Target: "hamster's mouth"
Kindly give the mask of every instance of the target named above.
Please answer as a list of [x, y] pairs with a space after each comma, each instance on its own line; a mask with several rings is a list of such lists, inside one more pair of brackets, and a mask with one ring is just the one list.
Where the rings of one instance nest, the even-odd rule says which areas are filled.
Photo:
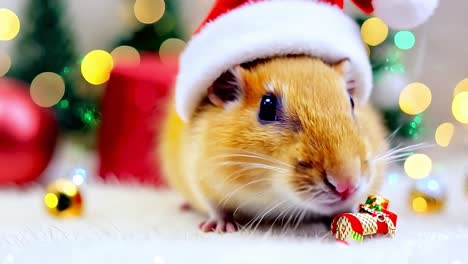
[[301, 206], [306, 208], [311, 211], [318, 214], [325, 215], [332, 215], [338, 212], [342, 212], [344, 210], [352, 210], [356, 206], [356, 202], [360, 192], [358, 191], [346, 197], [341, 197], [337, 196], [333, 193], [325, 190], [318, 191], [307, 194], [303, 193], [299, 194]]

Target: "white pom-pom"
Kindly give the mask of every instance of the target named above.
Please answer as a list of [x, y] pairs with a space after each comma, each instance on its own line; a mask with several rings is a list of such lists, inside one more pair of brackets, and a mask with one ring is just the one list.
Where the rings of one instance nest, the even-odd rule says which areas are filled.
[[374, 14], [382, 19], [391, 27], [395, 29], [410, 29], [418, 26], [427, 21], [434, 12], [438, 5], [439, 0], [373, 0]]

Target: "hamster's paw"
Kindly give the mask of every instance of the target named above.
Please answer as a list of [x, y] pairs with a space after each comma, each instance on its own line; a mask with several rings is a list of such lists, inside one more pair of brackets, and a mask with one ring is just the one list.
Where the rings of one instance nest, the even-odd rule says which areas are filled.
[[238, 231], [237, 225], [234, 221], [225, 219], [209, 219], [211, 220], [204, 221], [199, 224], [199, 229], [203, 232], [207, 232], [226, 233], [232, 233]]

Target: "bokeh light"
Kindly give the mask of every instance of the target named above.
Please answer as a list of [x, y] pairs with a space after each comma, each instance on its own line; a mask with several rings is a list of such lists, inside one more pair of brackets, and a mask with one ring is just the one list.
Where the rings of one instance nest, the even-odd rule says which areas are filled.
[[130, 46], [120, 46], [116, 48], [111, 52], [112, 59], [113, 58], [114, 65], [136, 65], [140, 63], [140, 55], [138, 51], [134, 48]]
[[8, 41], [16, 37], [20, 30], [20, 21], [18, 17], [14, 12], [10, 10], [5, 8], [1, 8], [0, 11], [0, 40]]
[[463, 124], [468, 124], [468, 92], [460, 92], [454, 97], [452, 105], [452, 113], [456, 120]]
[[458, 83], [454, 91], [454, 96], [455, 96], [460, 93], [464, 91], [467, 91], [468, 93], [468, 78], [467, 78], [463, 80]]
[[421, 196], [419, 196], [414, 198], [413, 198], [412, 202], [412, 206], [414, 211], [420, 213], [426, 212], [427, 208], [427, 202], [425, 198]]
[[42, 107], [50, 107], [55, 105], [61, 100], [64, 95], [65, 91], [65, 85], [64, 81], [61, 76], [55, 73], [51, 72], [45, 72], [36, 76], [33, 80], [30, 87], [30, 95], [33, 101], [38, 105]]
[[439, 190], [440, 186], [440, 185], [435, 179], [431, 179], [427, 182], [427, 186], [429, 190], [435, 192]]
[[186, 44], [183, 40], [175, 38], [170, 38], [163, 42], [160, 47], [159, 52], [160, 57], [163, 62], [169, 61], [180, 54], [184, 49], [186, 45]]
[[400, 175], [396, 173], [389, 173], [387, 176], [387, 180], [389, 184], [394, 185], [398, 183], [400, 179]]
[[71, 177], [72, 179], [72, 181], [75, 185], [79, 186], [83, 185], [86, 181], [87, 177], [87, 173], [85, 169], [79, 168], [78, 168], [74, 170]]
[[107, 52], [103, 50], [93, 50], [86, 55], [83, 59], [81, 65], [81, 70], [82, 74], [86, 81], [94, 85], [99, 85], [104, 83], [109, 80], [111, 71], [114, 65], [112, 56]]
[[408, 50], [414, 47], [416, 40], [416, 39], [413, 33], [409, 31], [400, 31], [396, 33], [394, 37], [394, 42], [397, 47], [403, 50]]
[[361, 28], [361, 33], [363, 41], [367, 44], [371, 46], [376, 46], [382, 43], [387, 38], [389, 29], [388, 28], [384, 21], [379, 18], [375, 17], [367, 19], [362, 25]]
[[50, 208], [55, 208], [58, 204], [58, 198], [55, 194], [51, 193], [49, 193], [45, 195], [44, 200], [45, 205]]
[[411, 115], [415, 115], [421, 113], [426, 110], [429, 106], [432, 100], [432, 95], [430, 90], [427, 86], [422, 83], [415, 82], [417, 83], [412, 83], [408, 85], [404, 88], [400, 94], [399, 100], [399, 104], [402, 111], [406, 113]]
[[4, 76], [9, 70], [11, 66], [11, 60], [9, 55], [1, 50], [0, 51], [0, 77]]
[[165, 10], [165, 4], [164, 0], [136, 0], [134, 5], [134, 9], [135, 17], [142, 23], [147, 24], [151, 24], [156, 22], [161, 19], [164, 14]]
[[446, 147], [449, 145], [452, 139], [454, 133], [455, 127], [452, 123], [448, 122], [447, 122], [438, 126], [436, 130], [435, 137], [436, 142], [439, 146]]
[[446, 203], [447, 197], [447, 189], [445, 184], [441, 180], [438, 176], [433, 175], [422, 179], [420, 179], [415, 182], [415, 185], [410, 188], [410, 193], [409, 197], [411, 206], [414, 211], [418, 213], [422, 213], [426, 214], [439, 212], [444, 209]]
[[64, 182], [63, 187], [63, 191], [66, 195], [70, 196], [74, 196], [78, 193], [78, 189], [77, 188], [73, 183], [69, 182]]
[[432, 167], [432, 160], [427, 155], [423, 154], [414, 154], [409, 157], [405, 160], [404, 167], [405, 171], [408, 176], [414, 179], [421, 179], [427, 177], [431, 173]]

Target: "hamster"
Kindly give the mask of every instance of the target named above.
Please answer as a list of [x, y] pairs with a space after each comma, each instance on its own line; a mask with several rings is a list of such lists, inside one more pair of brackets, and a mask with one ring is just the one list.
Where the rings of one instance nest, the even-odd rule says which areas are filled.
[[306, 56], [285, 56], [261, 60], [236, 66], [225, 73], [207, 89], [207, 96], [199, 105], [188, 123], [181, 122], [172, 101], [164, 122], [159, 145], [159, 154], [164, 173], [170, 186], [180, 193], [194, 209], [207, 215], [207, 220], [198, 225], [203, 232], [233, 232], [239, 229], [232, 214], [238, 214], [253, 221], [274, 220], [291, 218], [293, 214], [298, 222], [317, 217], [331, 217], [338, 213], [353, 210], [368, 194], [376, 192], [381, 183], [385, 164], [377, 159], [378, 154], [387, 151], [386, 132], [380, 117], [370, 104], [361, 105], [353, 100], [353, 81], [346, 78], [347, 60], [330, 64], [318, 58]]

